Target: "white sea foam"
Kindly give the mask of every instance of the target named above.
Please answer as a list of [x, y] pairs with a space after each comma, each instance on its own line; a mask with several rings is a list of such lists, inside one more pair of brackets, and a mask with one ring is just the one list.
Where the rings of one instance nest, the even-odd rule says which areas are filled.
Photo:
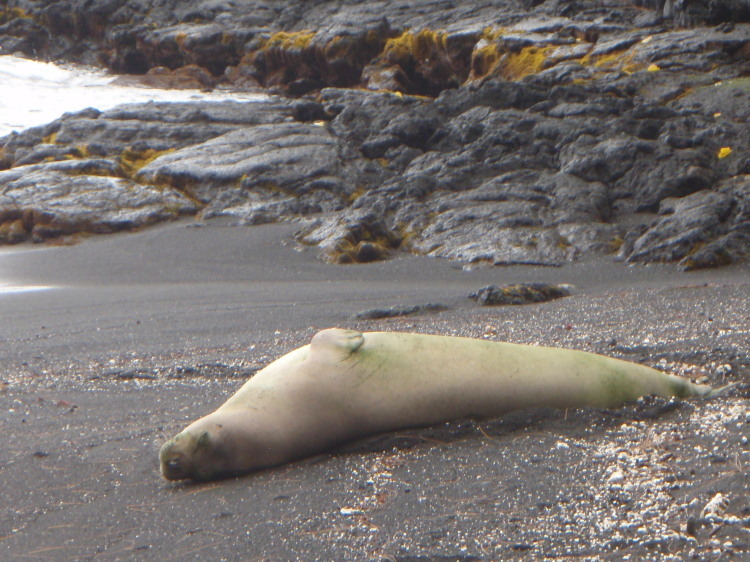
[[264, 95], [238, 92], [220, 91], [204, 92], [197, 90], [170, 90], [113, 84], [114, 76], [96, 68], [72, 65], [59, 66], [51, 63], [43, 63], [7, 55], [0, 57], [0, 137], [12, 132], [47, 123], [59, 117], [64, 113], [93, 107], [103, 111], [124, 103], [155, 101], [188, 101], [203, 100], [210, 101], [233, 100], [253, 102], [265, 99]]

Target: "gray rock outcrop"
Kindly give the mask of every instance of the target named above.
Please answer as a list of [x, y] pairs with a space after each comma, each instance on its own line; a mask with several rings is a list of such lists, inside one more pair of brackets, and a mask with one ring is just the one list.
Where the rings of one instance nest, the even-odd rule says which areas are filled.
[[[750, 31], [742, 2], [710, 2], [700, 16], [697, 2], [644, 2], [649, 12], [631, 5], [613, 7], [600, 3], [498, 1], [469, 6], [444, 1], [315, 3], [251, 3], [144, 1], [82, 3], [11, 1], [0, 22], [7, 32], [0, 45], [16, 44], [87, 61], [97, 57], [114, 69], [149, 73], [149, 80], [195, 80], [204, 87], [213, 80], [241, 87], [266, 87], [298, 98], [270, 98], [265, 102], [134, 104], [103, 112], [87, 110], [0, 140], [0, 230], [7, 243], [75, 230], [96, 232], [141, 225], [186, 213], [202, 218], [229, 214], [241, 225], [304, 218], [297, 236], [300, 243], [320, 246], [323, 259], [339, 264], [387, 258], [396, 249], [469, 262], [556, 265], [594, 252], [633, 262], [674, 261], [686, 269], [721, 265], [747, 259], [750, 254], [747, 201], [750, 155], [749, 105]], [[45, 216], [52, 197], [78, 211], [58, 220], [68, 226], [46, 229], [18, 216]], [[99, 223], [91, 217], [94, 193], [136, 218], [115, 223], [105, 210]], [[689, 19], [692, 26], [721, 23], [718, 27], [679, 28]], [[37, 189], [19, 174], [40, 180]], [[722, 6], [736, 6], [730, 17]]]

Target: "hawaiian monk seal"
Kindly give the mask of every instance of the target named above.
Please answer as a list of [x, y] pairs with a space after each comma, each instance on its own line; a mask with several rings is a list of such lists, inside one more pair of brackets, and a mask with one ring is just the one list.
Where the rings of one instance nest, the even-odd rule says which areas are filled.
[[346, 441], [387, 430], [427, 425], [458, 418], [486, 418], [527, 407], [571, 408], [585, 406], [611, 408], [645, 395], [688, 397], [713, 395], [719, 391], [641, 365], [581, 351], [493, 342], [466, 338], [403, 333], [361, 332], [334, 328], [318, 332], [309, 344], [288, 353], [257, 373], [213, 413], [194, 422], [163, 446], [160, 453], [161, 473], [167, 480], [205, 480], [235, 475], [280, 464], [320, 452]]

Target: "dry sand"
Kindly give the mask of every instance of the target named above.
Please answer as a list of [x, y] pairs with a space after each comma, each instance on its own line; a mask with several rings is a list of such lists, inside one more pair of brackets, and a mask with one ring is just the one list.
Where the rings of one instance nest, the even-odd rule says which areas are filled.
[[[601, 261], [560, 268], [506, 268], [463, 270], [448, 262], [404, 255], [385, 263], [362, 266], [327, 266], [315, 260], [314, 251], [295, 248], [288, 224], [238, 229], [215, 222], [199, 228], [179, 222], [135, 234], [95, 238], [73, 246], [16, 248], [0, 251], [0, 427], [5, 438], [0, 459], [3, 500], [0, 506], [0, 558], [103, 559], [494, 559], [579, 556], [608, 559], [685, 558], [737, 559], [750, 555], [749, 500], [750, 277], [746, 267], [685, 274], [666, 267], [632, 267]], [[523, 412], [479, 425], [468, 421], [371, 438], [330, 454], [242, 478], [200, 485], [173, 485], [159, 479], [157, 456], [160, 443], [190, 421], [215, 409], [256, 369], [309, 339], [317, 329], [334, 325], [368, 329], [423, 331], [584, 349], [663, 367], [693, 378], [707, 376], [710, 383], [742, 382], [728, 398], [688, 403], [651, 399], [613, 411], [592, 410]], [[574, 296], [536, 306], [477, 308], [465, 295], [485, 285], [544, 280], [577, 285]], [[447, 312], [369, 322], [351, 321], [353, 313], [380, 306], [423, 304], [430, 301], [451, 305]], [[29, 285], [52, 288], [18, 292]]]

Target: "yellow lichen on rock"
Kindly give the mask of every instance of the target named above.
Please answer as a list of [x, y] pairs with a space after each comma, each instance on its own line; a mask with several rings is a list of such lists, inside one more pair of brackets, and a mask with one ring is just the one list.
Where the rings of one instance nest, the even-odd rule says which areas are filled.
[[347, 198], [349, 203], [353, 203], [362, 196], [367, 193], [365, 186], [359, 185], [353, 192], [349, 194]]
[[13, 244], [22, 242], [28, 239], [29, 235], [21, 218], [10, 220], [6, 222], [0, 223], [0, 243], [7, 244]]
[[504, 79], [514, 81], [539, 72], [544, 69], [544, 65], [547, 53], [553, 47], [549, 46], [542, 47], [530, 46], [522, 49], [518, 52], [508, 52], [502, 56], [497, 65], [497, 71]]
[[482, 33], [474, 48], [471, 57], [471, 69], [469, 80], [479, 79], [492, 75], [496, 75], [511, 81], [520, 80], [526, 76], [538, 73], [545, 68], [548, 53], [556, 48], [556, 45], [530, 45], [522, 48], [512, 47], [504, 44], [503, 38], [504, 28], [487, 28]]
[[325, 250], [321, 253], [320, 257], [328, 263], [341, 265], [359, 263], [368, 263], [387, 259], [390, 254], [390, 250], [388, 245], [379, 240], [375, 241], [366, 241], [354, 242], [345, 239], [340, 241], [332, 247]]
[[383, 55], [386, 60], [393, 62], [397, 62], [406, 58], [411, 58], [417, 60], [422, 60], [431, 58], [437, 51], [445, 53], [447, 50], [447, 33], [428, 29], [424, 29], [415, 33], [411, 31], [406, 31], [398, 37], [392, 38], [387, 41], [384, 48]]
[[410, 30], [405, 31], [398, 36], [389, 38], [385, 43], [379, 56], [362, 69], [362, 84], [370, 90], [382, 90], [412, 95], [421, 95], [433, 98], [446, 88], [455, 87], [464, 82], [469, 72], [467, 62], [474, 40], [472, 36], [450, 36], [444, 31], [424, 29], [418, 31]]
[[309, 30], [304, 30], [297, 32], [289, 32], [281, 31], [274, 34], [264, 43], [263, 48], [268, 49], [293, 50], [301, 50], [307, 48], [310, 44], [316, 32]]
[[66, 158], [71, 159], [84, 159], [90, 157], [90, 151], [87, 145], [78, 145], [71, 148], [70, 152], [66, 156]]
[[151, 148], [143, 150], [138, 150], [128, 147], [119, 155], [118, 162], [121, 172], [124, 177], [132, 178], [138, 171], [161, 155], [173, 152], [173, 149], [160, 151]]
[[175, 41], [179, 47], [180, 49], [184, 49], [185, 42], [187, 38], [187, 34], [183, 32], [180, 32], [175, 35]]
[[732, 152], [732, 148], [730, 147], [723, 147], [719, 150], [718, 154], [718, 158], [721, 159], [728, 157]]
[[484, 39], [480, 39], [472, 53], [471, 62], [471, 70], [469, 78], [471, 80], [482, 78], [491, 74], [494, 72], [502, 56], [502, 54], [495, 43], [490, 43]]
[[491, 74], [495, 69], [502, 55], [497, 43], [498, 38], [502, 35], [503, 30], [499, 28], [487, 27], [480, 35], [471, 55], [469, 81], [481, 78]]
[[[635, 53], [629, 49], [624, 50], [616, 50], [605, 54], [593, 55], [587, 55], [580, 60], [581, 64], [585, 66], [591, 66], [596, 69], [607, 70], [619, 70], [627, 74], [631, 74], [648, 67], [645, 63], [634, 61]], [[649, 69], [652, 71], [661, 69], [653, 63]]]
[[30, 15], [22, 9], [17, 7], [11, 8], [7, 7], [0, 9], [0, 25], [3, 25], [15, 19], [31, 19]]
[[607, 246], [609, 253], [616, 253], [620, 251], [623, 246], [625, 242], [623, 236], [617, 235], [611, 240], [610, 240]]

